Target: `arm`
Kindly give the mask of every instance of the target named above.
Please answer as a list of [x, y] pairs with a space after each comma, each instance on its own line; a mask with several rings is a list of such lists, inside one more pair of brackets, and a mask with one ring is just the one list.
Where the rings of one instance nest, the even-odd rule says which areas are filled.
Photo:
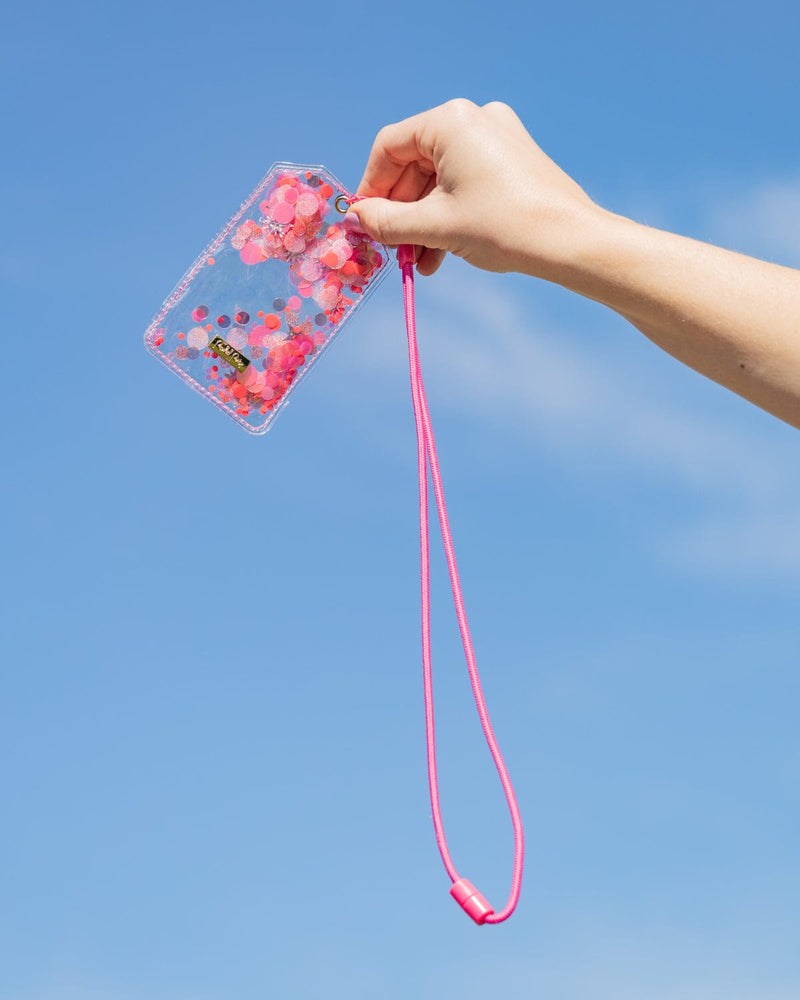
[[534, 142], [511, 109], [499, 103], [480, 107], [465, 101], [455, 101], [383, 129], [376, 138], [358, 193], [368, 199], [357, 204], [346, 220], [387, 244], [412, 243], [419, 247], [417, 266], [421, 274], [432, 274], [450, 251], [487, 270], [523, 272], [552, 281], [611, 307], [672, 356], [789, 423], [800, 428], [800, 272], [643, 226], [599, 208]]

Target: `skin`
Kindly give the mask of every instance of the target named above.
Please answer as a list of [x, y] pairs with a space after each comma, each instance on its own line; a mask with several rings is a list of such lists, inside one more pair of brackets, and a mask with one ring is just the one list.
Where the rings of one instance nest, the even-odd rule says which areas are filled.
[[552, 281], [615, 310], [661, 348], [689, 366], [792, 425], [800, 429], [800, 272], [644, 226], [600, 207], [539, 148], [510, 107], [498, 102], [480, 107], [460, 98], [382, 129], [376, 138], [357, 193], [364, 198], [349, 211], [345, 221], [386, 245], [414, 244], [419, 274], [434, 274], [448, 251], [490, 272], [516, 271]]

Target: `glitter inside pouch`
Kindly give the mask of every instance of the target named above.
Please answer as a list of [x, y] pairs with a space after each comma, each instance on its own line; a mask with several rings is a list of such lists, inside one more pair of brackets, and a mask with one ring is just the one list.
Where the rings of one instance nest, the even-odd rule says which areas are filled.
[[339, 181], [322, 166], [277, 163], [179, 282], [145, 332], [145, 346], [172, 371], [252, 433], [264, 433], [297, 386], [386, 271], [388, 251], [363, 234], [346, 230], [335, 202], [350, 197]]

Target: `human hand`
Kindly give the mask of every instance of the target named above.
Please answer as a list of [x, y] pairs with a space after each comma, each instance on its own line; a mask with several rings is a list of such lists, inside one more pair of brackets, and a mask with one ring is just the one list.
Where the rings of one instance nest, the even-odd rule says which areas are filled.
[[555, 280], [569, 265], [588, 221], [603, 212], [537, 145], [509, 106], [496, 102], [480, 107], [467, 100], [457, 99], [382, 129], [377, 135], [357, 193], [365, 199], [354, 205], [346, 218], [346, 225], [364, 230], [373, 238], [388, 245], [413, 244], [418, 247], [417, 269], [426, 276], [436, 271], [448, 251], [481, 268], [493, 271], [520, 271]]
[[615, 310], [671, 355], [800, 429], [800, 342], [796, 332], [800, 310], [800, 272], [647, 227], [602, 209], [537, 146], [511, 108], [497, 102], [480, 107], [457, 99], [379, 131], [357, 193], [365, 198], [354, 205], [344, 219], [387, 245], [415, 244], [419, 273], [432, 275], [449, 251], [479, 267], [495, 271], [519, 271], [556, 282]]

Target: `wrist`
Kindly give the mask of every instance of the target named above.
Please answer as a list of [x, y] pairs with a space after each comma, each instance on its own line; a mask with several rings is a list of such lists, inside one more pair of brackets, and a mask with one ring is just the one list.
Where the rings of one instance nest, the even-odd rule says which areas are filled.
[[614, 266], [614, 245], [619, 238], [618, 234], [624, 224], [630, 221], [605, 210], [587, 198], [585, 203], [573, 202], [565, 206], [544, 206], [539, 202], [534, 204], [521, 222], [524, 230], [524, 241], [518, 269], [523, 273], [549, 281], [592, 298]]

